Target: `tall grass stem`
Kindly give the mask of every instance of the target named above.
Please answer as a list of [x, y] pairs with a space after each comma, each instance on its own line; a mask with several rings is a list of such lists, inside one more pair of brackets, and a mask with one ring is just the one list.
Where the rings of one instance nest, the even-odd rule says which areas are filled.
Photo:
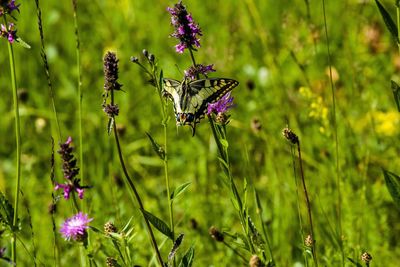
[[[125, 163], [123, 157], [122, 150], [120, 145], [118, 133], [115, 118], [113, 117], [111, 118], [114, 120], [113, 127], [114, 135], [121, 167], [125, 176], [126, 180], [128, 183], [130, 188], [134, 194], [134, 195], [139, 206], [140, 211], [142, 214], [149, 234], [152, 245], [157, 257], [157, 259], [161, 267], [163, 267], [163, 260], [159, 250], [158, 247], [156, 240], [149, 221], [148, 220], [145, 215], [145, 211], [143, 203], [139, 194], [126, 168]], [[111, 90], [111, 105], [114, 105], [114, 92], [115, 91]]]
[[332, 113], [334, 136], [335, 147], [336, 165], [336, 175], [337, 197], [337, 212], [338, 234], [339, 232], [338, 240], [340, 245], [342, 265], [343, 267], [345, 264], [345, 258], [342, 237], [343, 236], [341, 212], [342, 206], [341, 185], [339, 157], [339, 147], [337, 123], [336, 112], [336, 101], [335, 90], [332, 77], [332, 68], [329, 37], [327, 26], [326, 9], [325, 4], [325, 0], [322, 1], [323, 7], [323, 12], [325, 35], [326, 39], [327, 53], [329, 69], [329, 75], [331, 91], [332, 99]]

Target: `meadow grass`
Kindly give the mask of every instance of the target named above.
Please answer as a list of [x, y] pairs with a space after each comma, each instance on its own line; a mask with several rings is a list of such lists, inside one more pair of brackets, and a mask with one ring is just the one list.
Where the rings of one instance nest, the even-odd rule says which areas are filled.
[[[28, 50], [14, 42], [13, 47], [17, 86], [13, 92], [7, 39], [0, 38], [0, 113], [0, 190], [11, 205], [15, 206], [15, 196], [19, 194], [18, 211], [20, 230], [15, 233], [16, 246], [13, 258], [10, 231], [2, 233], [0, 246], [6, 248], [3, 257], [16, 260], [18, 266], [107, 266], [117, 266], [110, 258], [116, 259], [121, 266], [160, 266], [160, 260], [176, 267], [194, 247], [193, 266], [262, 266], [258, 260], [278, 266], [367, 266], [360, 256], [366, 251], [373, 256], [370, 266], [396, 266], [400, 253], [398, 243], [400, 227], [399, 211], [387, 189], [382, 169], [399, 173], [399, 116], [389, 80], [399, 82], [400, 56], [396, 44], [386, 27], [375, 1], [232, 0], [228, 1], [183, 1], [202, 31], [201, 46], [192, 58], [187, 49], [181, 56], [173, 48], [179, 41], [169, 36], [173, 31], [167, 9], [177, 3], [172, 1], [40, 1], [43, 39], [39, 33], [36, 1], [24, 1], [15, 14], [17, 35], [32, 47]], [[162, 96], [162, 77], [183, 80], [184, 71], [193, 64], [193, 58], [199, 64], [213, 64], [217, 71], [208, 77], [233, 78], [241, 83], [232, 90], [235, 106], [229, 110], [230, 121], [225, 127], [214, 123], [215, 117], [205, 118], [197, 125], [194, 137], [189, 126], [176, 127], [172, 102]], [[67, 201], [60, 191], [54, 191], [54, 182], [63, 183], [62, 160], [57, 152], [68, 136], [72, 137], [81, 185], [89, 185], [81, 201], [76, 194]], [[120, 110], [111, 128], [102, 108], [104, 87], [103, 59], [108, 50], [116, 53], [122, 91], [115, 91], [114, 99]], [[60, 234], [61, 223], [81, 210], [91, 218], [87, 242], [66, 241]], [[128, 173], [143, 204], [142, 208], [120, 164], [120, 151]], [[281, 133], [288, 126], [298, 137], [299, 143], [287, 141]], [[20, 193], [16, 193], [18, 146], [21, 150]], [[17, 145], [14, 128], [18, 108], [21, 130], [21, 143]], [[396, 19], [396, 7], [391, 1], [380, 1], [391, 15]], [[146, 70], [130, 61], [133, 55]], [[19, 97], [19, 108], [13, 103], [17, 92]], [[8, 266], [7, 261], [0, 261], [0, 266]], [[117, 149], [115, 132], [121, 149]], [[149, 53], [154, 55], [154, 61], [149, 60]]]

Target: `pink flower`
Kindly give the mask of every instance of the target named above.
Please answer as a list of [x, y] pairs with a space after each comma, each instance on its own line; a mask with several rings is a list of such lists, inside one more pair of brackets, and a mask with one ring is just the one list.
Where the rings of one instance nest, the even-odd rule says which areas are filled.
[[86, 231], [89, 227], [89, 221], [90, 223], [93, 219], [94, 218], [89, 218], [88, 215], [81, 212], [79, 212], [79, 213], [65, 220], [63, 224], [61, 225], [60, 232], [65, 239], [65, 240], [69, 241], [72, 239], [76, 241], [80, 238], [84, 237], [86, 235]]

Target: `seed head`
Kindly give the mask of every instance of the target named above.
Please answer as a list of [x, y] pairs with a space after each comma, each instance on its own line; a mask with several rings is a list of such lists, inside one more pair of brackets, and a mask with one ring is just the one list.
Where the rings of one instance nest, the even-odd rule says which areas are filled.
[[209, 230], [209, 234], [210, 234], [212, 238], [218, 242], [222, 242], [224, 241], [224, 237], [222, 233], [214, 226], [211, 226]]
[[305, 244], [305, 246], [309, 247], [313, 247], [314, 243], [314, 241], [311, 235], [307, 235], [307, 237], [306, 237], [304, 242]]
[[106, 262], [106, 266], [109, 267], [115, 267], [120, 266], [117, 261], [117, 260], [111, 257], [107, 257]]
[[289, 141], [293, 144], [298, 144], [299, 140], [297, 135], [290, 129], [286, 127], [282, 131], [283, 136]]
[[249, 266], [252, 267], [260, 267], [264, 266], [264, 265], [261, 260], [257, 255], [252, 255], [249, 262]]
[[104, 226], [104, 233], [105, 231], [106, 235], [110, 235], [112, 233], [117, 233], [117, 227], [111, 222], [107, 222]]
[[372, 259], [372, 257], [368, 252], [364, 252], [361, 256], [361, 260], [367, 264], [369, 264], [369, 263]]

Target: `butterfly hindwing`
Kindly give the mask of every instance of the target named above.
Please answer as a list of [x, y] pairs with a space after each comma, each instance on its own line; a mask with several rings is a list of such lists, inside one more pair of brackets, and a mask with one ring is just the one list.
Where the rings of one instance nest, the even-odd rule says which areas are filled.
[[182, 82], [172, 79], [164, 78], [164, 94], [173, 101], [177, 124], [184, 125], [191, 125], [194, 130], [196, 125], [205, 115], [209, 103], [213, 103], [217, 101], [239, 84], [236, 80], [224, 78], [219, 78], [201, 79], [193, 81], [189, 81], [185, 80]]

